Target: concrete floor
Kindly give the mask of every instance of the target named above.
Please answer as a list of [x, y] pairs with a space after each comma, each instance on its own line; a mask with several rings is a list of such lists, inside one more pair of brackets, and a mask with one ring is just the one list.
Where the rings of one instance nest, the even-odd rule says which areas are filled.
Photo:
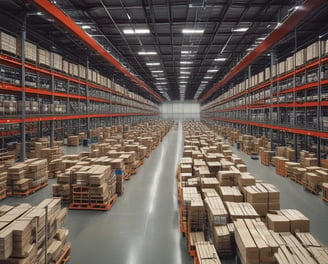
[[[93, 263], [104, 264], [108, 263], [119, 264], [155, 264], [181, 263], [186, 264], [193, 263], [192, 258], [188, 256], [186, 241], [182, 236], [179, 229], [179, 213], [177, 201], [176, 180], [175, 176], [178, 162], [181, 156], [183, 143], [181, 123], [178, 128], [172, 129], [159, 146], [138, 170], [138, 173], [125, 183], [125, 191], [118, 199], [110, 211], [106, 212], [69, 210], [67, 218], [66, 225], [70, 231], [69, 240], [72, 246], [72, 254], [70, 263], [87, 264]], [[25, 202], [35, 205], [47, 197], [52, 197], [51, 184], [56, 181], [52, 178], [47, 187], [26, 198], [8, 198], [0, 202], [0, 204], [10, 204], [14, 205]], [[71, 154], [87, 150], [82, 147], [66, 147], [65, 154]]]
[[[158, 147], [138, 170], [138, 173], [125, 183], [125, 193], [119, 197], [110, 211], [106, 212], [69, 210], [66, 223], [70, 231], [69, 240], [72, 246], [72, 254], [70, 263], [87, 264], [94, 263], [103, 264], [107, 263], [120, 264], [166, 264], [170, 263], [179, 264], [190, 264], [194, 262], [188, 254], [186, 240], [181, 234], [179, 228], [179, 217], [176, 186], [176, 168], [182, 153], [183, 141], [182, 126], [180, 122], [178, 127], [173, 128]], [[328, 231], [325, 227], [328, 222], [328, 206], [322, 202], [319, 197], [304, 191], [302, 187], [287, 179], [276, 175], [274, 168], [261, 165], [259, 161], [251, 160], [248, 155], [232, 147], [233, 151], [246, 162], [250, 172], [257, 178], [276, 185], [281, 192], [281, 208], [295, 208], [300, 210], [311, 219], [311, 232], [323, 243], [328, 245]], [[45, 198], [52, 196], [51, 184], [55, 182], [55, 179], [50, 179], [47, 187], [28, 197], [22, 198], [8, 198], [0, 202], [0, 205], [5, 204], [16, 205], [25, 202], [36, 205]], [[65, 147], [65, 154], [71, 154], [87, 150], [87, 148], [79, 147]], [[235, 260], [224, 260], [221, 264], [233, 264]]]

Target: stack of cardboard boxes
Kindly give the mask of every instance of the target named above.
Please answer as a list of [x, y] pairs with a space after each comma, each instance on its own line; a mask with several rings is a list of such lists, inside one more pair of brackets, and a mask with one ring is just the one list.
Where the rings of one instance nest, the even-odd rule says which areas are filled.
[[11, 195], [17, 195], [26, 193], [35, 188], [44, 186], [48, 181], [48, 165], [46, 159], [29, 159], [22, 163], [18, 163], [8, 168], [7, 193]]
[[[15, 207], [2, 205], [0, 208], [0, 220], [2, 224], [0, 228], [0, 262], [4, 264], [20, 263], [24, 264], [33, 263], [45, 263], [45, 249], [44, 245], [45, 237], [45, 226], [48, 225], [47, 241], [48, 239], [47, 252], [48, 263], [56, 263], [61, 256], [69, 256], [70, 247], [67, 241], [68, 231], [64, 225], [64, 220], [67, 213], [67, 209], [61, 209], [60, 199], [46, 199], [34, 208], [28, 204], [21, 204]], [[48, 222], [46, 222], [46, 214], [45, 207], [47, 207], [48, 213]]]

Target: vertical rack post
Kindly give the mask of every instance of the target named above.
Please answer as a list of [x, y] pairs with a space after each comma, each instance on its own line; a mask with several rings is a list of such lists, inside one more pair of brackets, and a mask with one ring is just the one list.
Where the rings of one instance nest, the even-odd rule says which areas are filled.
[[[51, 66], [51, 105], [54, 105], [54, 101], [55, 83], [53, 71], [54, 67], [54, 55], [55, 54], [51, 53], [51, 62], [50, 60]], [[50, 122], [50, 147], [53, 147], [54, 145], [54, 136], [55, 126], [55, 122], [56, 121], [52, 120]]]
[[[295, 92], [296, 84], [296, 62], [297, 44], [297, 31], [295, 28], [294, 33], [294, 43], [293, 62], [293, 91], [293, 103], [292, 122], [291, 124], [294, 128], [296, 125], [296, 90]], [[294, 161], [297, 162], [298, 158], [298, 135], [295, 133], [293, 133], [293, 142], [295, 154]]]
[[26, 138], [25, 117], [26, 119], [25, 110], [25, 102], [26, 98], [25, 91], [25, 48], [26, 34], [27, 14], [24, 14], [23, 22], [21, 32], [21, 86], [22, 90], [21, 97], [22, 108], [21, 106], [22, 111], [21, 115], [22, 121], [20, 125], [21, 143], [20, 161], [22, 162], [25, 161], [26, 157]]
[[[89, 90], [88, 85], [89, 79], [91, 76], [90, 77], [88, 73], [89, 67], [89, 58], [87, 55], [86, 62], [86, 111], [88, 115], [89, 113]], [[89, 132], [90, 128], [90, 119], [91, 118], [87, 117], [87, 133]]]
[[[319, 45], [318, 49], [319, 53], [319, 59], [318, 57], [319, 62], [317, 75], [318, 75], [317, 97], [317, 103], [318, 101], [317, 108], [317, 128], [320, 132], [322, 130], [321, 121], [321, 94], [322, 90], [321, 83], [321, 73], [322, 65], [321, 61], [322, 51], [322, 43], [321, 38], [319, 35], [318, 45]], [[321, 166], [321, 138], [319, 137], [317, 137], [317, 165], [320, 166]]]

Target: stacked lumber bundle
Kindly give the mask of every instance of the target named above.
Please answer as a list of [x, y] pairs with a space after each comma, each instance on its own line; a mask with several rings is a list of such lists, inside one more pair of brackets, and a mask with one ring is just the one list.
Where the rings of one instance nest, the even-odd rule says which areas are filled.
[[239, 173], [237, 176], [237, 180], [239, 188], [242, 189], [246, 186], [251, 186], [256, 184], [256, 180], [254, 176], [253, 176], [249, 173]]
[[310, 226], [309, 219], [296, 209], [282, 209], [279, 211], [274, 212], [276, 213], [270, 212], [267, 216], [267, 220], [268, 228], [276, 232], [290, 232], [294, 234], [297, 232], [309, 232]]
[[276, 165], [276, 173], [281, 176], [286, 177], [287, 177], [286, 162], [287, 164], [288, 160], [287, 158], [279, 158], [278, 160], [277, 158]]
[[256, 211], [253, 206], [249, 203], [245, 202], [225, 202], [226, 207], [231, 221], [234, 221], [241, 218], [242, 219], [254, 219], [259, 217], [258, 213]]
[[63, 154], [64, 156], [64, 151], [62, 146], [53, 146], [55, 147], [47, 148], [42, 148], [40, 151], [40, 156], [36, 157], [38, 158], [42, 158], [47, 159], [49, 165], [51, 161], [62, 158]]
[[218, 190], [219, 186], [220, 185], [218, 180], [216, 179], [218, 178], [214, 178], [208, 177], [210, 178], [201, 177], [201, 188], [212, 188], [216, 190]]
[[198, 193], [193, 195], [191, 201], [190, 199], [190, 203], [191, 204], [187, 203], [187, 210], [188, 224], [191, 232], [194, 231], [200, 231], [204, 230], [205, 218], [206, 220], [205, 213], [205, 207], [202, 199], [200, 193], [199, 195]]
[[81, 153], [77, 154], [65, 155], [62, 157], [62, 161], [64, 168], [64, 170], [68, 169], [72, 167], [78, 163], [84, 158]]
[[111, 183], [114, 176], [112, 170], [110, 166], [96, 165], [92, 165], [90, 166], [83, 166], [78, 170], [76, 172], [76, 182], [72, 184], [72, 204], [107, 204], [110, 198], [114, 196], [116, 190], [110, 189], [108, 184]]
[[327, 263], [327, 249], [320, 247], [313, 246], [308, 248], [304, 247], [298, 239], [290, 233], [276, 233], [275, 236], [276, 241], [279, 241], [279, 247], [278, 252], [275, 253], [275, 258], [278, 264], [293, 263], [302, 264], [308, 264]]
[[250, 203], [254, 208], [259, 215], [261, 216], [265, 216], [269, 210], [279, 210], [280, 208], [280, 193], [279, 191], [274, 185], [261, 183], [263, 184], [258, 183], [257, 185], [244, 187], [245, 193], [245, 201]]
[[63, 160], [61, 159], [55, 159], [51, 161], [50, 162], [48, 166], [49, 173], [48, 174], [49, 178], [53, 178], [56, 177], [64, 172], [64, 167]]
[[43, 138], [37, 138], [33, 139], [29, 142], [26, 143], [26, 154], [28, 158], [40, 158], [40, 155], [41, 149], [46, 148], [50, 146], [50, 139], [47, 137]]
[[275, 152], [273, 151], [266, 150], [262, 149], [264, 150], [260, 150], [260, 156], [261, 164], [266, 165], [264, 166], [269, 166], [271, 164], [271, 160], [274, 155], [275, 157]]
[[317, 166], [317, 157], [316, 159], [315, 154], [311, 153], [308, 151], [302, 150], [300, 153], [300, 162], [302, 167], [308, 167]]
[[221, 170], [223, 171], [219, 171], [217, 177], [220, 183], [220, 186], [233, 186], [235, 184], [236, 180], [236, 175], [234, 171], [228, 170]]
[[234, 252], [234, 243], [233, 245], [234, 239], [234, 233], [229, 227], [229, 225], [224, 225], [220, 226], [215, 226], [214, 231], [212, 235], [213, 243], [216, 250], [221, 258], [229, 257], [233, 256]]
[[[21, 204], [15, 207], [2, 205], [0, 208], [1, 214], [0, 221], [3, 223], [0, 228], [0, 263], [5, 264], [20, 263], [24, 264], [35, 263], [45, 263], [45, 251], [44, 247], [45, 233], [45, 226], [48, 225], [48, 244], [47, 251], [48, 263], [57, 263], [61, 256], [69, 256], [70, 247], [67, 241], [68, 231], [64, 226], [64, 220], [67, 213], [67, 209], [61, 209], [60, 203], [60, 199], [46, 199], [34, 208], [28, 204]], [[48, 209], [48, 222], [46, 222], [45, 214], [45, 205]]]
[[8, 168], [7, 193], [11, 195], [28, 195], [31, 190], [45, 185], [48, 181], [48, 165], [46, 159], [30, 159], [22, 163], [18, 163], [13, 166]]
[[269, 263], [276, 264], [274, 254], [278, 252], [279, 245], [266, 227], [264, 223], [258, 220], [252, 219], [239, 219], [234, 222], [235, 234], [235, 238], [238, 249], [239, 255], [241, 259], [241, 262], [246, 264], [251, 263], [259, 263]]
[[198, 262], [194, 262], [196, 263], [203, 264], [210, 264], [208, 263], [215, 264], [221, 264], [220, 260], [218, 256], [214, 246], [211, 243], [207, 242], [197, 242], [195, 246], [196, 250], [196, 257]]
[[286, 176], [291, 178], [294, 177], [295, 171], [296, 173], [297, 168], [300, 168], [300, 163], [292, 162], [287, 162], [285, 163], [286, 169]]
[[241, 202], [243, 201], [243, 197], [238, 187], [236, 186], [231, 186], [233, 187], [227, 186], [220, 186], [219, 189], [219, 193], [222, 198], [223, 201], [226, 202]]
[[68, 136], [67, 141], [67, 145], [70, 146], [79, 146], [80, 142], [79, 141], [79, 136]]
[[210, 224], [211, 231], [213, 232], [215, 226], [225, 225], [229, 222], [228, 213], [221, 198], [218, 196], [216, 197], [206, 197], [204, 201], [206, 206], [209, 224]]
[[3, 165], [0, 165], [0, 200], [4, 199], [6, 197], [7, 191], [7, 170], [5, 166], [5, 165], [1, 164]]

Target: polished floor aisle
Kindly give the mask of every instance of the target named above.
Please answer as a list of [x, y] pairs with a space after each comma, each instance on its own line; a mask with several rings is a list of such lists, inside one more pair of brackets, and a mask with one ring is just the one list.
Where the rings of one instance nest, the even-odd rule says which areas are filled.
[[[125, 183], [124, 193], [118, 199], [110, 211], [106, 212], [69, 210], [66, 223], [70, 231], [69, 239], [72, 245], [72, 254], [70, 263], [77, 264], [88, 264], [92, 263], [103, 264], [169, 264], [186, 264], [193, 263], [187, 252], [186, 241], [182, 236], [179, 229], [179, 217], [176, 186], [176, 173], [177, 165], [181, 155], [183, 146], [182, 125], [180, 124], [171, 130], [160, 145], [154, 150], [149, 158], [145, 159], [144, 165], [138, 169], [138, 173]], [[52, 178], [49, 182], [49, 186], [26, 198], [8, 198], [0, 202], [0, 204], [18, 204], [24, 202], [34, 205], [46, 198], [52, 196], [51, 184], [56, 181]], [[65, 148], [66, 154], [84, 151], [85, 148]]]

